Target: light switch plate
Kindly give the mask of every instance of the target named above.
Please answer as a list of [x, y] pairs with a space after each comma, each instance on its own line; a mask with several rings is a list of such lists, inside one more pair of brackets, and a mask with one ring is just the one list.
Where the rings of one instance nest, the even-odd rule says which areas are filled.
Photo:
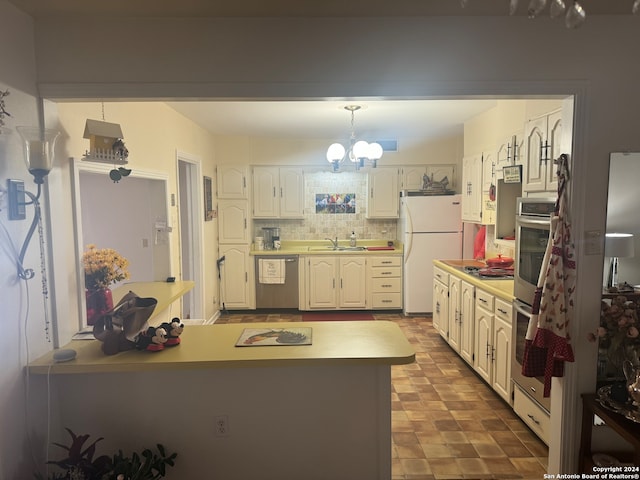
[[603, 253], [604, 241], [602, 231], [596, 230], [590, 231], [584, 231], [584, 243], [585, 255], [598, 255]]
[[24, 182], [20, 180], [7, 179], [8, 187], [8, 201], [9, 205], [8, 214], [9, 220], [24, 220], [26, 217], [26, 210]]

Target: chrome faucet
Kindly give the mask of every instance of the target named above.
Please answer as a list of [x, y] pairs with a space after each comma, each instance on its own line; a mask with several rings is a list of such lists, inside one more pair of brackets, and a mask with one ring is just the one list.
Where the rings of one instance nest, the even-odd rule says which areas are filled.
[[330, 238], [326, 237], [325, 240], [329, 240], [331, 243], [334, 250], [338, 249], [338, 237], [335, 238], [335, 240], [333, 240]]

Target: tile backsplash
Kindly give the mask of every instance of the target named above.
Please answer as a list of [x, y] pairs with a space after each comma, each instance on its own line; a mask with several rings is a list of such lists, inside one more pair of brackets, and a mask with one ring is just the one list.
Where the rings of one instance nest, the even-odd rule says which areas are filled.
[[[279, 227], [281, 240], [314, 240], [337, 237], [341, 240], [347, 240], [353, 230], [359, 239], [377, 239], [395, 240], [397, 220], [393, 219], [366, 219], [367, 174], [363, 172], [344, 172], [336, 173], [323, 171], [305, 173], [304, 214], [304, 219], [277, 219], [273, 220], [259, 219], [254, 220], [254, 231], [257, 235], [262, 227]], [[316, 195], [327, 193], [354, 193], [356, 206], [355, 214], [338, 214], [316, 213]]]

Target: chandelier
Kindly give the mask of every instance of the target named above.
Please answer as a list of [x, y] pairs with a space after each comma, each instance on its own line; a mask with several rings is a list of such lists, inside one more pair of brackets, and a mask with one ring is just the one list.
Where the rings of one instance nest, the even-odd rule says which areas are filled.
[[370, 161], [374, 169], [377, 165], [377, 160], [381, 158], [383, 154], [383, 148], [378, 142], [369, 143], [363, 140], [356, 141], [354, 125], [354, 115], [356, 111], [362, 108], [360, 105], [347, 105], [343, 108], [351, 113], [351, 134], [349, 144], [346, 148], [341, 143], [334, 143], [329, 146], [326, 156], [328, 161], [332, 166], [334, 171], [338, 171], [341, 163], [348, 158], [355, 166], [356, 170], [364, 166], [366, 161]]
[[[527, 11], [528, 17], [532, 19], [538, 17], [549, 5], [549, 14], [551, 18], [559, 18], [564, 16], [565, 24], [567, 28], [576, 28], [581, 26], [586, 20], [586, 12], [578, 0], [573, 0], [569, 8], [564, 0], [529, 0]], [[509, 5], [509, 14], [514, 16], [517, 12], [519, 0], [510, 0]], [[631, 13], [636, 14], [640, 12], [640, 0], [633, 0], [631, 8]], [[460, 0], [462, 8], [467, 6], [469, 0]]]

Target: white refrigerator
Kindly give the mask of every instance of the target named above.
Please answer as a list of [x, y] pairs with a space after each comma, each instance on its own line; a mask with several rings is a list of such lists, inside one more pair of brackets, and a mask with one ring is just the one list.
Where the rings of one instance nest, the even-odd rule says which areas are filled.
[[462, 259], [463, 227], [461, 216], [461, 195], [455, 195], [429, 196], [402, 196], [399, 228], [404, 247], [403, 290], [403, 309], [405, 314], [419, 314], [432, 312], [433, 286], [433, 259]]

